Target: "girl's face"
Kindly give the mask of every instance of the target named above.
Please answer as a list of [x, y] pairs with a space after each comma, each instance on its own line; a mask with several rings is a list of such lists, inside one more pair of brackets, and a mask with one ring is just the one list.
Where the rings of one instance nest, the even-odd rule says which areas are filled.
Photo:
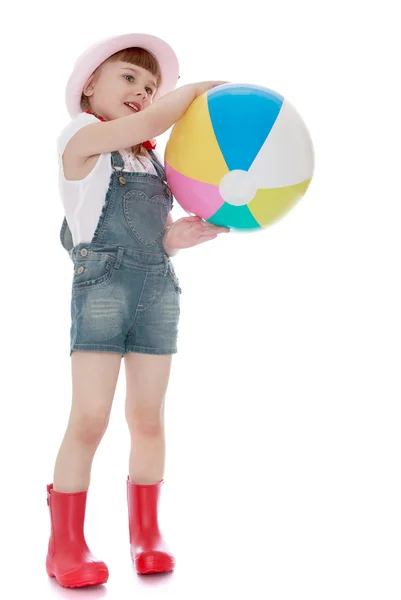
[[111, 120], [125, 116], [147, 108], [151, 103], [157, 88], [155, 76], [144, 68], [125, 62], [105, 62], [96, 73], [90, 77], [83, 90], [89, 98], [91, 109], [107, 120]]

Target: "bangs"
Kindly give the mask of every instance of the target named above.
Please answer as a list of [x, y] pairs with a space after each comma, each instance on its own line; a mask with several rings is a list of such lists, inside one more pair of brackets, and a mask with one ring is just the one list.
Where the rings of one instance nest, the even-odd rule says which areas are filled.
[[120, 61], [129, 63], [143, 68], [151, 73], [156, 77], [157, 86], [160, 86], [161, 76], [160, 67], [154, 56], [142, 48], [133, 47], [135, 48], [131, 48], [125, 49], [116, 53], [104, 62], [113, 62]]

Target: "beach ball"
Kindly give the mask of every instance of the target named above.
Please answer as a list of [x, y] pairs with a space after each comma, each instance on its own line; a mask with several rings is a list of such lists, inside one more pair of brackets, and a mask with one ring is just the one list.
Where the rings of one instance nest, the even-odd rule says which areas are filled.
[[196, 98], [173, 128], [166, 145], [165, 164], [167, 180], [178, 203], [187, 213], [196, 215], [213, 224], [240, 230], [255, 230], [264, 228], [281, 218], [304, 196], [311, 182], [314, 166], [314, 156], [311, 138], [306, 126], [298, 113], [288, 100], [274, 91], [260, 86], [248, 84], [224, 84], [210, 90]]

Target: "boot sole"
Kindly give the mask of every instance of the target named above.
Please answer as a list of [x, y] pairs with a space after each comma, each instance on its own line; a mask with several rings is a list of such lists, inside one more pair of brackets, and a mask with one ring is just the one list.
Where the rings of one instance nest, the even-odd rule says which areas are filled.
[[106, 583], [110, 574], [107, 569], [97, 569], [92, 572], [89, 571], [80, 576], [73, 572], [65, 576], [59, 578], [46, 566], [47, 575], [51, 578], [56, 578], [57, 582], [63, 587], [70, 588], [76, 588], [100, 585]]

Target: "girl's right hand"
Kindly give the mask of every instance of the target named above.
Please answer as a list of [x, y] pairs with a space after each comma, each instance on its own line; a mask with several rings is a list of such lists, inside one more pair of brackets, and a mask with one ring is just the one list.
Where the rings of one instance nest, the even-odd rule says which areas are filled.
[[172, 224], [166, 232], [163, 239], [163, 246], [167, 254], [172, 255], [178, 250], [195, 246], [216, 238], [221, 233], [230, 233], [230, 228], [217, 226], [208, 222], [197, 216], [191, 216], [182, 218], [172, 223]]
[[215, 87], [229, 83], [230, 82], [224, 81], [205, 81], [203, 82], [199, 82], [195, 83], [196, 89], [196, 95], [197, 97], [204, 93], [205, 92]]

